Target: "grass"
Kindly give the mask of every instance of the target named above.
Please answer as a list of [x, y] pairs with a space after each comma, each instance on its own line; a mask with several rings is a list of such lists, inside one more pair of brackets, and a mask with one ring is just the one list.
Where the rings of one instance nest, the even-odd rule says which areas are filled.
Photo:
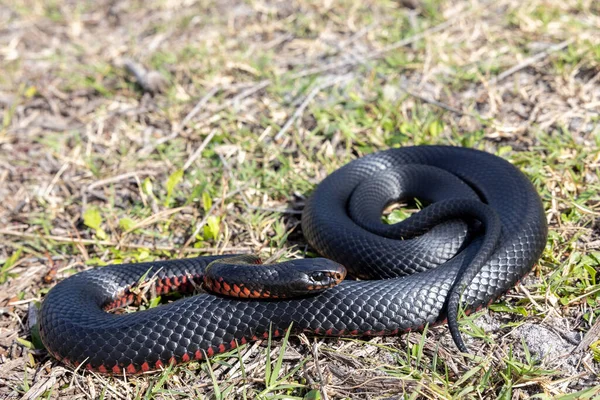
[[[600, 57], [600, 10], [593, 0], [474, 1], [422, 0], [415, 11], [396, 2], [218, 2], [99, 2], [83, 5], [28, 0], [16, 5], [0, 5], [0, 214], [0, 398], [49, 398], [64, 397], [158, 399], [169, 398], [288, 398], [321, 399], [368, 398], [501, 398], [575, 399], [600, 397], [600, 341], [592, 328], [598, 322], [600, 297], [600, 132], [599, 123]], [[445, 326], [400, 336], [369, 339], [295, 337], [251, 343], [202, 363], [192, 363], [141, 376], [109, 377], [66, 369], [34, 344], [28, 311], [57, 281], [84, 269], [111, 263], [164, 259], [204, 254], [247, 252], [275, 260], [313, 254], [302, 237], [299, 217], [306, 198], [323, 177], [356, 157], [384, 148], [435, 143], [473, 147], [501, 155], [525, 171], [542, 197], [551, 229], [546, 250], [530, 276], [487, 310], [461, 318], [461, 326], [475, 353], [469, 356], [456, 354]], [[170, 81], [166, 92], [150, 95], [143, 90], [121, 66], [125, 55], [160, 73]], [[565, 47], [525, 63], [550, 46], [565, 42]], [[410, 42], [389, 51], [378, 51], [401, 41]], [[391, 221], [404, 216], [398, 211], [387, 218]], [[523, 67], [497, 79], [517, 65]]]

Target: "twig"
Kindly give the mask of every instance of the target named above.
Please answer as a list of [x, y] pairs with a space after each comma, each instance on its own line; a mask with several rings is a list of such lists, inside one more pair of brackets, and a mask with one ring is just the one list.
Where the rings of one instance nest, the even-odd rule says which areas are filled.
[[[251, 356], [256, 354], [256, 350], [262, 344], [262, 340], [258, 340], [250, 347], [245, 348], [248, 349], [244, 353], [241, 358], [242, 363], [245, 364]], [[221, 376], [226, 373], [228, 375], [228, 379], [234, 379], [238, 377], [237, 371], [241, 368], [241, 364], [239, 360], [234, 359], [229, 370], [222, 372]], [[214, 373], [217, 374], [216, 368]], [[245, 372], [248, 373], [247, 369]], [[220, 365], [225, 365], [224, 363]]]
[[524, 60], [520, 63], [508, 69], [489, 81], [489, 84], [492, 85], [496, 84], [517, 72], [545, 58], [551, 54], [555, 52], [559, 51], [565, 48], [569, 45], [574, 42], [574, 39], [568, 39], [558, 44], [551, 46], [547, 49], [528, 58]]
[[69, 162], [66, 162], [66, 163], [62, 165], [60, 169], [55, 175], [45, 190], [43, 195], [44, 197], [48, 197], [54, 187], [64, 172], [68, 169], [69, 165]]
[[520, 284], [519, 285], [519, 289], [525, 294], [528, 299], [533, 305], [535, 307], [540, 311], [543, 311], [543, 309], [540, 305], [533, 297], [529, 291], [524, 285]]
[[184, 118], [181, 122], [179, 126], [176, 130], [179, 131], [185, 127], [189, 122], [193, 118], [202, 110], [211, 98], [215, 96], [218, 91], [220, 90], [219, 86], [215, 86], [205, 94], [198, 102], [194, 107]]
[[95, 192], [94, 189], [102, 186], [118, 182], [119, 181], [131, 178], [137, 178], [141, 175], [154, 175], [157, 173], [153, 171], [133, 171], [109, 178], [97, 181], [81, 189], [81, 198], [82, 196], [81, 206], [82, 214], [85, 209], [87, 205], [88, 198], [87, 194], [91, 194], [105, 201], [107, 201], [106, 197], [102, 195], [102, 193]]
[[324, 400], [328, 400], [328, 397], [326, 388], [326, 384], [319, 361], [318, 346], [319, 345], [315, 342], [312, 347], [312, 351], [316, 369], [319, 377], [320, 383], [319, 381], [320, 391]]
[[339, 51], [341, 51], [349, 45], [353, 43], [363, 36], [369, 32], [374, 28], [376, 28], [380, 25], [374, 22], [362, 28], [354, 33], [347, 39], [340, 42], [335, 46], [339, 53]]
[[210, 142], [215, 135], [217, 131], [213, 129], [210, 133], [204, 140], [201, 144], [188, 159], [184, 165], [183, 168], [184, 171], [188, 169], [196, 160], [200, 156], [202, 152]]
[[[406, 87], [400, 86], [399, 89], [403, 91], [410, 96], [414, 97], [424, 102], [438, 107], [457, 114], [461, 116], [468, 116], [475, 119], [480, 119], [481, 117], [471, 113], [465, 112], [459, 109], [453, 107], [444, 103], [431, 98], [426, 97], [416, 93]], [[372, 69], [366, 62], [363, 58], [362, 60], [357, 60], [366, 66], [370, 69]], [[383, 80], [386, 78], [380, 73], [376, 73], [377, 76]]]
[[480, 118], [474, 114], [466, 113], [459, 109], [453, 107], [442, 102], [423, 96], [401, 86], [400, 89], [409, 95], [418, 99], [426, 103], [428, 103], [438, 107], [462, 116], [469, 116], [473, 118]]
[[241, 100], [252, 95], [269, 86], [273, 82], [270, 80], [264, 80], [258, 82], [254, 85], [243, 91], [231, 99], [230, 99], [216, 109], [213, 113], [217, 113], [227, 108], [235, 105]]
[[581, 341], [573, 351], [573, 353], [578, 353], [582, 351], [587, 349], [592, 343], [600, 337], [600, 317], [585, 335]]
[[273, 82], [267, 79], [258, 82], [252, 85], [235, 96], [233, 98], [229, 99], [222, 104], [211, 110], [211, 114], [214, 115], [230, 107], [232, 107], [241, 100], [252, 95], [269, 86]]
[[156, 171], [144, 170], [142, 171], [135, 171], [126, 173], [97, 181], [87, 186], [86, 191], [90, 191], [101, 186], [102, 186], [118, 182], [119, 181], [144, 175], [155, 175]]
[[320, 91], [326, 88], [334, 85], [345, 80], [349, 79], [349, 75], [345, 75], [328, 81], [314, 87], [305, 99], [286, 122], [279, 132], [275, 135], [274, 140], [277, 141], [287, 132], [296, 119], [300, 118], [309, 104]]
[[293, 39], [295, 35], [291, 33], [286, 33], [268, 42], [261, 46], [264, 51], [273, 49], [281, 44]]
[[58, 378], [64, 375], [67, 371], [63, 368], [53, 368], [50, 376], [42, 378], [33, 385], [21, 398], [21, 400], [25, 400], [36, 399], [40, 397], [48, 390], [52, 388], [55, 384]]
[[221, 89], [219, 86], [215, 86], [201, 98], [191, 111], [185, 116], [181, 123], [177, 125], [173, 128], [173, 132], [169, 135], [158, 140], [148, 149], [144, 149], [143, 153], [147, 153], [148, 154], [152, 151], [158, 146], [171, 140], [177, 138], [182, 130], [186, 127], [190, 120], [196, 116], [206, 105], [211, 98]]

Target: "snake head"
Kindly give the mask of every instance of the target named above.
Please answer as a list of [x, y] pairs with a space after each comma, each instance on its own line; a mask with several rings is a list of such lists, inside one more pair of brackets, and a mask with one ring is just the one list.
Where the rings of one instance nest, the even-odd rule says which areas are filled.
[[344, 280], [346, 274], [346, 270], [342, 265], [327, 259], [320, 258], [304, 260], [303, 266], [298, 267], [298, 282], [294, 285], [300, 295], [320, 292], [337, 285]]

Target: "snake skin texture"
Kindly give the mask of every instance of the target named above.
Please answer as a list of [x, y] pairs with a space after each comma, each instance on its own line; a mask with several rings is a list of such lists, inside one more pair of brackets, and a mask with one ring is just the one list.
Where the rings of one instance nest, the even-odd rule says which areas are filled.
[[[132, 373], [160, 368], [169, 364], [204, 358], [269, 335], [280, 336], [289, 328], [295, 333], [306, 332], [325, 335], [390, 335], [423, 328], [425, 324], [440, 324], [455, 311], [450, 310], [453, 294], [467, 311], [485, 306], [511, 288], [530, 270], [543, 251], [547, 236], [547, 225], [541, 201], [528, 179], [516, 168], [501, 158], [477, 150], [440, 146], [419, 146], [386, 150], [357, 159], [331, 174], [319, 185], [308, 201], [301, 217], [304, 237], [320, 254], [345, 266], [351, 275], [362, 280], [348, 280], [318, 295], [290, 300], [234, 299], [208, 294], [201, 294], [148, 310], [120, 315], [105, 312], [103, 307], [125, 294], [142, 276], [155, 277], [161, 285], [184, 286], [197, 281], [207, 264], [221, 256], [110, 266], [86, 271], [68, 278], [56, 285], [44, 299], [40, 317], [40, 330], [43, 341], [49, 352], [64, 363], [102, 372]], [[413, 227], [420, 229], [429, 224], [416, 216], [394, 225], [380, 223], [383, 207], [399, 199], [414, 196], [437, 205], [462, 203], [468, 208], [476, 201], [482, 204], [478, 211], [436, 225], [422, 234], [401, 240]], [[495, 223], [482, 221], [472, 214], [488, 216], [487, 209], [492, 209], [499, 223], [495, 240], [487, 239], [487, 229]], [[429, 217], [435, 220], [439, 211], [434, 208]]]

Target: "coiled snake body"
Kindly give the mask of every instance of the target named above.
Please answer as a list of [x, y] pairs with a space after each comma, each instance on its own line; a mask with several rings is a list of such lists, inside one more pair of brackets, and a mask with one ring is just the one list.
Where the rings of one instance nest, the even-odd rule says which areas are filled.
[[[143, 277], [155, 277], [156, 292], [160, 294], [175, 288], [190, 291], [208, 263], [223, 256], [218, 256], [111, 266], [85, 271], [66, 279], [51, 290], [43, 302], [40, 318], [41, 337], [49, 352], [65, 363], [101, 372], [132, 373], [155, 369], [169, 364], [205, 358], [268, 335], [281, 336], [291, 325], [292, 333], [306, 332], [325, 335], [391, 335], [442, 322], [448, 317], [455, 342], [464, 350], [456, 325], [458, 298], [465, 310], [473, 310], [486, 305], [511, 288], [530, 270], [543, 251], [547, 235], [547, 226], [541, 200], [527, 178], [516, 168], [501, 158], [477, 150], [439, 146], [419, 146], [386, 150], [357, 159], [331, 174], [319, 185], [306, 204], [302, 218], [303, 235], [317, 252], [345, 266], [351, 275], [362, 280], [348, 280], [317, 295], [288, 300], [236, 299], [209, 294], [201, 294], [137, 313], [117, 315], [105, 312], [106, 306], [131, 302], [135, 294], [129, 289]], [[381, 223], [382, 208], [399, 199], [417, 197], [432, 205], [399, 224], [387, 225]]]

